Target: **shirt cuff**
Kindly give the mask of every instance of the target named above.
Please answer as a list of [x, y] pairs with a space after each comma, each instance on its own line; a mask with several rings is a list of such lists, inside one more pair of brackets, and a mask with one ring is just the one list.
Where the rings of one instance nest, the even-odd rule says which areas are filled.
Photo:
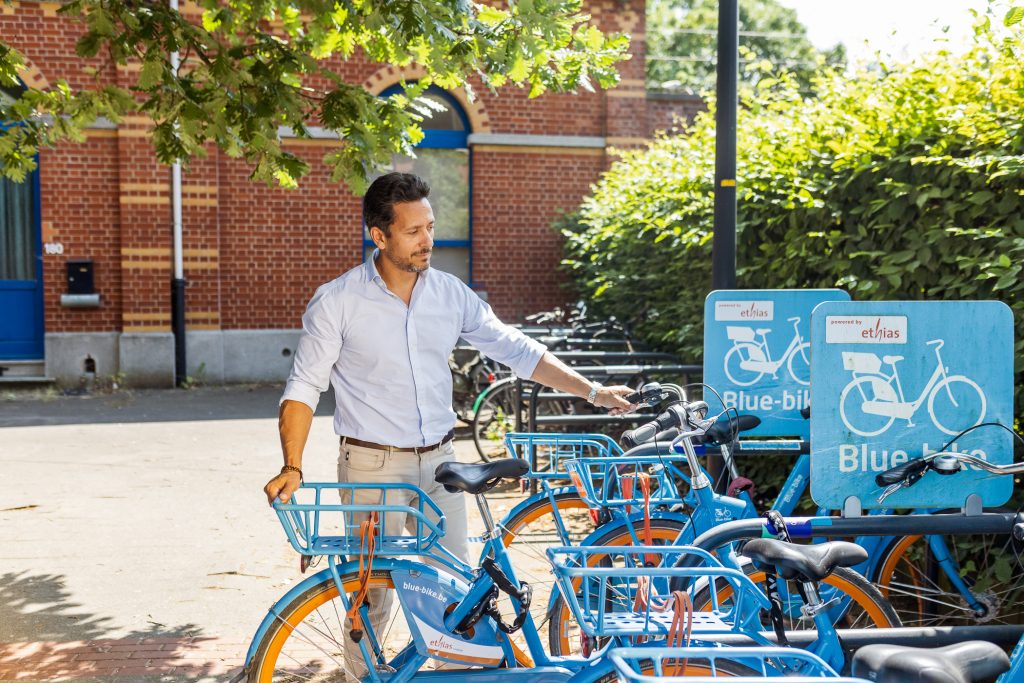
[[301, 402], [307, 405], [315, 412], [321, 393], [318, 389], [300, 380], [294, 379], [290, 379], [287, 383], [283, 394], [279, 402], [279, 405], [288, 400], [292, 400]]

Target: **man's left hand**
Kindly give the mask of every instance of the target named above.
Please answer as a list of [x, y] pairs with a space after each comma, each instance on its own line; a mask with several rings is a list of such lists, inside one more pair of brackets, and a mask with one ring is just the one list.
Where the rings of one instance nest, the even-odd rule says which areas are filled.
[[614, 416], [624, 414], [633, 411], [638, 405], [627, 402], [624, 397], [629, 395], [635, 393], [635, 389], [626, 386], [618, 385], [617, 386], [601, 387], [597, 392], [594, 403], [595, 406], [609, 409], [609, 414]]

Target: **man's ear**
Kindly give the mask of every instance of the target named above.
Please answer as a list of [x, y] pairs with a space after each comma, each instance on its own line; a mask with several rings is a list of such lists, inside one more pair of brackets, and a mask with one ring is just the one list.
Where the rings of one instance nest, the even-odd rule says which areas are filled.
[[369, 234], [372, 240], [378, 248], [384, 248], [386, 245], [386, 236], [380, 228], [374, 226], [369, 229]]

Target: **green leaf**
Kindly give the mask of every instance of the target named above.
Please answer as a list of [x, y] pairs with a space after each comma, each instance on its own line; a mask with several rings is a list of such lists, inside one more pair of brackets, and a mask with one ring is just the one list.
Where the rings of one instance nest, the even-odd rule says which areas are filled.
[[526, 78], [529, 72], [529, 66], [525, 59], [519, 54], [517, 54], [513, 65], [508, 74], [508, 78], [514, 82], [521, 82]]
[[165, 64], [161, 58], [158, 57], [154, 59], [148, 58], [143, 61], [138, 80], [138, 85], [141, 89], [146, 90], [153, 88], [162, 81], [164, 72]]

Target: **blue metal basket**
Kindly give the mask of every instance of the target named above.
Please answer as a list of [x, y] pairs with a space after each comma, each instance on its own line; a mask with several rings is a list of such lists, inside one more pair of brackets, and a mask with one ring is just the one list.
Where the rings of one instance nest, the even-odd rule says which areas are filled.
[[[274, 507], [292, 547], [302, 555], [358, 555], [360, 551], [360, 524], [374, 512], [378, 513], [378, 530], [389, 528], [403, 529], [400, 535], [378, 535], [375, 553], [379, 556], [391, 556], [427, 554], [444, 534], [445, 518], [439, 507], [418, 487], [402, 484], [304, 483], [288, 503], [275, 502]], [[324, 502], [325, 495], [340, 502]]]
[[[607, 653], [623, 682], [632, 683], [708, 683], [725, 679], [732, 683], [764, 683], [765, 678], [784, 677], [785, 683], [818, 683], [824, 679], [837, 683], [869, 683], [860, 679], [841, 677], [816, 655], [800, 649], [777, 647], [743, 647], [713, 646], [709, 647], [681, 647], [677, 648], [649, 647], [614, 648]], [[692, 667], [699, 664], [701, 670], [710, 670], [710, 676], [697, 675], [677, 676], [677, 669], [684, 659]]]
[[565, 479], [569, 478], [560, 465], [565, 459], [618, 456], [624, 452], [614, 440], [603, 434], [567, 434], [510, 432], [505, 435], [505, 445], [510, 457], [524, 459], [531, 463], [533, 471], [530, 476], [542, 479]]
[[[669, 581], [677, 577], [685, 577], [692, 588], [710, 585], [722, 587], [708, 591], [711, 608], [693, 614], [693, 638], [697, 640], [714, 635], [737, 634], [755, 637], [761, 630], [759, 612], [769, 607], [768, 598], [740, 571], [727, 568], [708, 552], [691, 546], [594, 546], [590, 547], [559, 547], [547, 549], [559, 587], [583, 632], [591, 636], [635, 636], [664, 637], [669, 633], [673, 617], [671, 612], [657, 611], [653, 604], [670, 596]], [[703, 566], [679, 567], [673, 566], [682, 555], [698, 555]], [[643, 584], [651, 599], [637, 611], [635, 597]], [[719, 595], [724, 593], [725, 583], [732, 589], [727, 605], [719, 602]]]
[[592, 458], [566, 459], [561, 462], [585, 503], [592, 508], [603, 507], [643, 506], [644, 500], [641, 478], [642, 474], [648, 475], [651, 503], [658, 505], [673, 505], [683, 503], [685, 494], [679, 491], [676, 482], [677, 476], [688, 482], [689, 477], [672, 464], [677, 462], [686, 463], [685, 456], [630, 456], [615, 458]]

